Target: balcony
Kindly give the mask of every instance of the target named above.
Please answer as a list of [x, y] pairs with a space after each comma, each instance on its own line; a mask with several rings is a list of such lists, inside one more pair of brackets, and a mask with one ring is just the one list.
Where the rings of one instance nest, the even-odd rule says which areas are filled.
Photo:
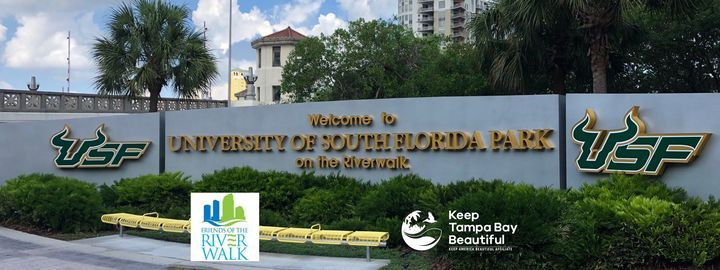
[[419, 28], [418, 26], [418, 31], [421, 32], [425, 32], [429, 31], [432, 32], [433, 30], [433, 26], [420, 26]]
[[451, 19], [464, 19], [466, 18], [466, 14], [463, 12], [453, 12]]
[[454, 10], [458, 9], [461, 10], [465, 10], [465, 6], [464, 3], [460, 2], [456, 3], [452, 6], [453, 11]]
[[[150, 99], [146, 97], [107, 96], [91, 94], [84, 94], [18, 90], [0, 90], [0, 112], [32, 112], [55, 113], [140, 113], [149, 111]], [[161, 98], [158, 102], [158, 111], [166, 111], [200, 109], [227, 107], [227, 102], [218, 100], [207, 100], [173, 99]]]
[[453, 24], [452, 22], [451, 27], [452, 29], [463, 28], [465, 27], [465, 22], [463, 21], [453, 21]]
[[464, 40], [465, 35], [464, 31], [454, 31], [452, 35], [453, 38], [463, 38]]
[[418, 22], [432, 22], [434, 21], [434, 17], [432, 16], [424, 16], [419, 19], [418, 18]]
[[420, 4], [427, 3], [431, 4], [435, 1], [433, 0], [419, 0], [418, 3]]
[[427, 7], [422, 7], [418, 9], [418, 12], [422, 13], [425, 12], [433, 12], [433, 7], [431, 6]]

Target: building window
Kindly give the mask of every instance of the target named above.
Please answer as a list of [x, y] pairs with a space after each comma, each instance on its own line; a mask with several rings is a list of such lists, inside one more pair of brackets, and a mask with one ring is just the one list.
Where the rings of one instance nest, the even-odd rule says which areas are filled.
[[446, 19], [444, 15], [441, 15], [438, 19], [438, 27], [440, 31], [444, 30], [445, 26]]
[[281, 94], [280, 87], [281, 86], [276, 85], [272, 86], [273, 90], [273, 101], [275, 102], [279, 102], [281, 98]]
[[258, 61], [258, 68], [261, 68], [262, 66], [262, 52], [261, 48], [259, 48], [257, 49]]
[[259, 87], [257, 87], [256, 100], [258, 100], [259, 102], [260, 98], [261, 94], [260, 95], [261, 91], [260, 92], [261, 88]]
[[440, 0], [438, 5], [439, 9], [444, 9], [445, 7], [445, 1], [443, 0], [441, 2]]
[[272, 65], [273, 67], [277, 67], [281, 66], [280, 60], [281, 48], [280, 46], [273, 46], [272, 51], [273, 49], [273, 60]]

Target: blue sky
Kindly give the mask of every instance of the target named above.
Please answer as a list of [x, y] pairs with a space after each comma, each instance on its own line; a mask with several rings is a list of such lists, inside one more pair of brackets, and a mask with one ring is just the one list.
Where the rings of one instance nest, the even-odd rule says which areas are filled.
[[[105, 24], [111, 13], [111, 9], [124, 1], [117, 0], [0, 0], [0, 89], [24, 89], [31, 76], [37, 76], [41, 91], [59, 91], [67, 86], [66, 78], [67, 70], [67, 32], [71, 31], [71, 92], [93, 93], [97, 90], [91, 84], [96, 71], [90, 52], [94, 39], [106, 33]], [[397, 0], [292, 0], [286, 1], [236, 0], [172, 0], [168, 2], [187, 6], [192, 13], [192, 23], [200, 30], [206, 22], [208, 43], [218, 60], [218, 68], [223, 72], [213, 88], [213, 99], [226, 99], [227, 77], [224, 72], [227, 68], [228, 20], [230, 1], [234, 1], [233, 10], [233, 24], [232, 61], [233, 67], [246, 67], [255, 65], [254, 51], [249, 42], [259, 37], [290, 26], [307, 35], [328, 34], [338, 28], [345, 28], [348, 22], [358, 19], [391, 18], [397, 11]], [[164, 96], [173, 96], [167, 90]]]

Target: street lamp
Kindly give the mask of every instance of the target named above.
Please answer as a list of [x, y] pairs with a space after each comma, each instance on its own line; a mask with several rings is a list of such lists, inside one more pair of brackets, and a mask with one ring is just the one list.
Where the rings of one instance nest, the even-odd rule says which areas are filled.
[[258, 80], [258, 76], [253, 73], [253, 68], [249, 66], [249, 72], [243, 76], [247, 84], [247, 93], [245, 96], [245, 100], [255, 100], [255, 88], [254, 83]]

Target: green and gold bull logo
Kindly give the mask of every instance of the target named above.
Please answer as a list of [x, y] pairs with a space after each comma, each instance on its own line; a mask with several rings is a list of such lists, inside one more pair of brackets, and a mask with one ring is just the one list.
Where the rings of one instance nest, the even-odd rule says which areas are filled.
[[53, 147], [57, 149], [58, 154], [54, 161], [55, 165], [59, 168], [116, 168], [121, 166], [124, 160], [133, 159], [139, 159], [147, 149], [150, 143], [149, 141], [133, 142], [111, 142], [103, 130], [104, 125], [100, 125], [95, 132], [95, 138], [91, 139], [68, 139], [71, 132], [70, 128], [66, 126], [59, 132], [52, 136], [50, 142]]
[[596, 116], [592, 109], [587, 109], [584, 118], [577, 123], [571, 130], [571, 138], [580, 148], [580, 152], [576, 160], [577, 169], [583, 172], [606, 173], [618, 173], [653, 175], [661, 175], [667, 163], [688, 163], [698, 156], [711, 134], [707, 133], [659, 134], [647, 134], [645, 125], [638, 115], [639, 106], [633, 106], [624, 117], [625, 128], [617, 130], [595, 130]]

